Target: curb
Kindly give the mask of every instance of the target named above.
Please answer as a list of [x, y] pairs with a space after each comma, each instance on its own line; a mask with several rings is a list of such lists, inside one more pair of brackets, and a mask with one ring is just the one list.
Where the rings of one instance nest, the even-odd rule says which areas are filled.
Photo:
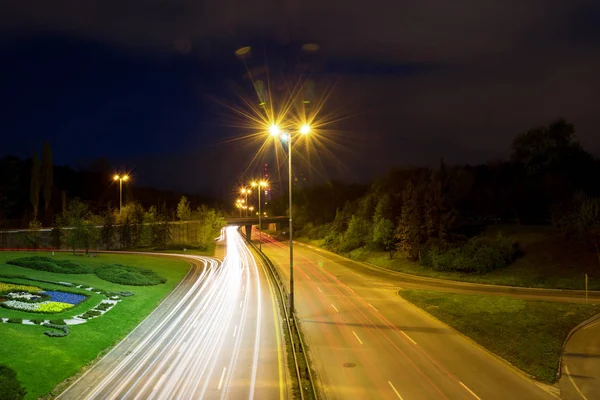
[[484, 352], [501, 362], [517, 375], [535, 385], [550, 394], [560, 399], [560, 398], [553, 393], [552, 389], [557, 389], [554, 385], [537, 381], [534, 376], [520, 369], [502, 357], [491, 351], [471, 338], [441, 320], [435, 316], [429, 313], [422, 308], [400, 295], [401, 290], [396, 291], [396, 295], [403, 300], [414, 306], [417, 310], [450, 329], [452, 331], [468, 341], [470, 343]]
[[562, 373], [562, 361], [565, 348], [568, 342], [573, 335], [578, 331], [588, 325], [595, 322], [600, 319], [600, 313], [593, 316], [587, 320], [582, 322], [571, 330], [568, 334], [561, 348], [561, 350], [556, 374], [557, 382], [560, 378]]

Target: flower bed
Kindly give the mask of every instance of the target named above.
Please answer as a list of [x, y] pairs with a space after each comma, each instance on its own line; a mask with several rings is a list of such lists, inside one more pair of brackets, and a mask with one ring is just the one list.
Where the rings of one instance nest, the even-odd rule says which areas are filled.
[[74, 305], [78, 304], [85, 300], [87, 296], [79, 294], [65, 292], [59, 291], [45, 291], [40, 293], [44, 294], [49, 295], [51, 301], [58, 302], [66, 303]]
[[[23, 300], [27, 300], [31, 301], [40, 300], [42, 299], [42, 296], [34, 294], [27, 292], [10, 292], [6, 294], [3, 296], [10, 298], [10, 299]], [[42, 294], [46, 294], [44, 293], [42, 292]]]
[[13, 284], [12, 283], [0, 282], [0, 293], [4, 292], [15, 291], [35, 292], [42, 292], [40, 291], [43, 290], [38, 287], [31, 286], [27, 285]]
[[51, 313], [57, 313], [73, 307], [73, 305], [66, 303], [50, 301], [46, 301], [37, 303], [30, 303], [17, 300], [10, 300], [0, 303], [1, 306], [7, 308], [17, 310], [30, 312]]

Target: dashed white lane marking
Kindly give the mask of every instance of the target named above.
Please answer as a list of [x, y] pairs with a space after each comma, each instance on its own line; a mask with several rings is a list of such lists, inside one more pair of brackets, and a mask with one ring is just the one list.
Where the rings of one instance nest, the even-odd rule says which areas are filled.
[[339, 311], [335, 306], [336, 305], [332, 304], [331, 305], [336, 312], [340, 312]]
[[362, 345], [363, 343], [357, 334], [353, 331], [352, 332], [360, 344]]
[[479, 400], [481, 400], [477, 395], [462, 382], [459, 381], [459, 384], [466, 390], [474, 397]]
[[233, 337], [235, 337], [237, 332], [238, 325], [236, 325], [234, 329]]
[[222, 372], [220, 380], [218, 386], [218, 390], [221, 390], [225, 374], [227, 367], [224, 367]]
[[402, 396], [399, 393], [391, 382], [392, 381], [388, 381], [389, 386], [390, 385], [394, 392], [400, 400], [403, 400]]
[[400, 331], [402, 334], [414, 344], [416, 345], [417, 343], [408, 335], [403, 331]]
[[572, 379], [567, 366], [565, 364], [565, 371], [570, 381], [580, 396], [585, 400], [587, 400], [586, 396], [583, 394], [575, 383], [573, 379]]
[[324, 292], [320, 289], [321, 288], [317, 286], [317, 289], [320, 290], [318, 291], [322, 293]]
[[239, 308], [241, 308], [243, 303], [243, 299], [241, 302], [240, 300], [240, 304]]

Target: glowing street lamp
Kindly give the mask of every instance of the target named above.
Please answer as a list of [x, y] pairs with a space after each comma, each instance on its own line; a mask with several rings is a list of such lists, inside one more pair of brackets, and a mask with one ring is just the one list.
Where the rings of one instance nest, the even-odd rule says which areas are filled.
[[120, 195], [120, 204], [119, 211], [121, 217], [122, 211], [122, 185], [124, 181], [128, 181], [129, 177], [128, 175], [124, 174], [121, 175], [115, 174], [113, 178], [114, 181], [119, 181]]
[[[240, 189], [240, 193], [243, 195], [245, 195], [245, 203], [248, 204], [248, 195], [250, 194], [251, 190], [252, 189], [243, 187]], [[246, 217], [248, 216], [246, 212]]]
[[268, 187], [268, 183], [266, 181], [262, 180], [260, 181], [253, 181], [251, 182], [251, 186], [257, 188], [258, 196], [258, 204], [259, 226], [259, 248], [261, 252], [262, 250], [262, 226], [261, 221], [262, 223], [261, 212], [261, 188], [265, 188]]
[[[292, 187], [293, 183], [292, 178], [292, 134], [288, 132], [282, 132], [280, 128], [274, 124], [269, 127], [269, 131], [272, 136], [277, 137], [287, 142], [288, 152], [289, 198], [289, 246], [290, 250], [289, 261], [290, 287], [289, 307], [290, 313], [294, 313], [294, 289], [293, 266], [293, 238], [292, 199]], [[307, 124], [304, 124], [298, 129], [298, 133], [304, 136], [308, 135], [311, 131], [311, 127]]]

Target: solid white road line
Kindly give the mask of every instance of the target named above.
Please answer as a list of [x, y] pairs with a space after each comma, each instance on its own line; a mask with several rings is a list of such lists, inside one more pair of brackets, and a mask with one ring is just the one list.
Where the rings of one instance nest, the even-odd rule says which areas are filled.
[[332, 303], [331, 305], [336, 312], [340, 312], [339, 311]]
[[353, 331], [352, 332], [360, 344], [362, 345], [363, 343], [357, 334]]
[[594, 326], [600, 324], [600, 321], [599, 321], [592, 323], [582, 328], [582, 329], [586, 329]]
[[417, 343], [409, 336], [403, 331], [400, 331], [402, 334], [414, 344], [416, 345]]
[[370, 303], [367, 304], [375, 310], [375, 311], [379, 312], [377, 308], [375, 307]]
[[161, 385], [166, 376], [166, 374], [162, 374], [161, 378], [160, 378], [156, 384], [153, 389], [153, 391], [156, 391]]
[[466, 386], [463, 382], [459, 381], [459, 384], [466, 390], [474, 397], [479, 400], [481, 400], [473, 391]]
[[237, 336], [236, 335], [237, 330], [238, 326], [237, 324], [234, 329], [233, 337]]
[[565, 364], [565, 371], [570, 381], [578, 393], [584, 400], [587, 400], [586, 396], [582, 393], [571, 377], [570, 373], [567, 366]]
[[394, 392], [400, 400], [403, 400], [402, 396], [399, 393], [391, 382], [392, 381], [388, 381], [389, 386], [390, 385]]
[[222, 372], [218, 386], [218, 390], [221, 390], [223, 382], [223, 381], [227, 367], [224, 367]]
[[240, 300], [240, 304], [239, 308], [241, 308], [243, 303], [243, 299], [241, 302]]

